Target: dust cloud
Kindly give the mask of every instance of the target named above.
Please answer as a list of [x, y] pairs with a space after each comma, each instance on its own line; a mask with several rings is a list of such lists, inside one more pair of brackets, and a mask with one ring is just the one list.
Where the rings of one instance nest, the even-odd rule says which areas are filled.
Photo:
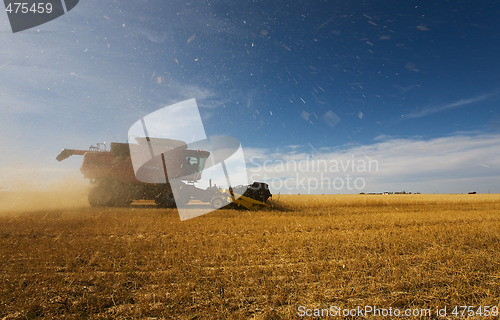
[[43, 188], [35, 189], [32, 188], [33, 182], [28, 185], [20, 181], [14, 184], [15, 186], [12, 190], [4, 191], [0, 190], [0, 215], [14, 214], [24, 212], [31, 212], [47, 210], [68, 209], [88, 207], [87, 196], [89, 188], [89, 181], [85, 180], [81, 177], [67, 177], [45, 184]]

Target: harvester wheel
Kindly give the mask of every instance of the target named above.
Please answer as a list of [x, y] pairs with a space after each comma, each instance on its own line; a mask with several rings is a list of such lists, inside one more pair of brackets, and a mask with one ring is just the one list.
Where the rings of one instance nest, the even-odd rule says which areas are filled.
[[88, 195], [88, 200], [91, 206], [95, 207], [112, 206], [114, 201], [113, 200], [113, 196], [109, 189], [108, 189], [104, 183], [96, 183], [96, 184], [90, 191]]
[[185, 207], [189, 202], [190, 201], [190, 197], [186, 195], [181, 195], [183, 196], [179, 199], [176, 199], [175, 203], [177, 208], [181, 207]]
[[111, 179], [105, 179], [94, 182], [94, 187], [90, 191], [88, 196], [88, 200], [91, 206], [95, 207], [114, 206], [129, 206], [132, 201], [128, 199], [127, 195], [126, 188], [123, 184], [118, 181]]
[[211, 204], [213, 208], [218, 209], [222, 208], [223, 206], [227, 205], [227, 202], [222, 199], [223, 198], [217, 197], [213, 199], [212, 198]]
[[162, 192], [155, 197], [155, 202], [159, 207], [166, 208], [174, 208], [175, 206], [175, 200], [172, 194], [167, 192]]

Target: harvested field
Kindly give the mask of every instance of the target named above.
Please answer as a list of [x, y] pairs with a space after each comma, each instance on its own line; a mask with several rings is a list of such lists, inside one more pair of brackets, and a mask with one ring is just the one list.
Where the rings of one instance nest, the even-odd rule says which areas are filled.
[[[90, 208], [79, 199], [69, 206], [67, 200], [61, 198], [62, 207], [53, 206], [53, 200], [45, 207], [13, 210], [9, 202], [13, 195], [3, 194], [0, 218], [0, 319], [35, 319], [39, 318], [94, 319], [297, 319], [305, 311], [332, 307], [351, 308], [370, 306], [403, 310], [429, 310], [433, 313], [419, 318], [435, 318], [435, 309], [447, 307], [447, 318], [453, 318], [452, 307], [457, 306], [500, 306], [500, 194], [456, 195], [281, 195], [279, 204], [284, 210], [250, 212], [230, 210], [221, 210], [193, 219], [181, 222], [175, 210], [150, 208]], [[365, 314], [364, 319], [394, 318]]]

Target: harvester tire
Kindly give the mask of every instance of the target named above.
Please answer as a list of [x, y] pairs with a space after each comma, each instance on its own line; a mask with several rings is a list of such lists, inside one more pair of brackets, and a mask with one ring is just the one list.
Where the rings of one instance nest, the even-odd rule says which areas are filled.
[[213, 199], [212, 198], [211, 204], [213, 208], [218, 209], [219, 209], [227, 205], [227, 202], [222, 199], [223, 198], [217, 197]]
[[112, 206], [113, 204], [113, 198], [110, 192], [103, 187], [104, 186], [97, 185], [91, 189], [88, 195], [88, 200], [89, 204], [93, 207], [97, 207]]
[[183, 195], [180, 199], [176, 199], [175, 201], [176, 205], [177, 208], [182, 207], [186, 207], [186, 206], [190, 200], [190, 197], [186, 195]]
[[162, 192], [155, 197], [155, 202], [159, 207], [164, 208], [175, 208], [175, 200], [172, 194], [168, 192]]
[[120, 207], [129, 206], [132, 201], [128, 199], [127, 190], [126, 186], [118, 181], [113, 179], [103, 179], [98, 181], [94, 181], [94, 187], [90, 191], [88, 196], [88, 200], [91, 206], [96, 207]]

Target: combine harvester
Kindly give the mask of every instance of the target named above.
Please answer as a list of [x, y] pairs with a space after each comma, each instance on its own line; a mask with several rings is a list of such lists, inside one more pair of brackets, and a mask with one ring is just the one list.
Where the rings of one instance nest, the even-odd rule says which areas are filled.
[[[213, 208], [217, 209], [227, 206], [237, 208], [245, 208], [251, 210], [257, 210], [270, 206], [265, 202], [272, 196], [266, 183], [254, 182], [248, 186], [239, 186], [232, 188], [229, 183], [229, 189], [224, 189], [211, 185], [205, 189], [198, 188], [193, 184], [201, 179], [201, 175], [210, 152], [201, 150], [189, 150], [183, 141], [165, 139], [157, 139], [160, 143], [164, 142], [177, 145], [175, 149], [161, 154], [162, 162], [157, 159], [153, 159], [140, 168], [142, 174], [157, 174], [159, 165], [164, 164], [160, 171], [165, 175], [164, 183], [146, 183], [137, 179], [138, 172], [134, 172], [129, 143], [112, 143], [108, 151], [105, 144], [99, 144], [92, 146], [87, 150], [63, 149], [56, 159], [61, 162], [73, 155], [83, 155], [83, 162], [80, 170], [85, 178], [90, 179], [92, 187], [88, 196], [89, 204], [95, 207], [117, 207], [130, 206], [134, 200], [154, 200], [157, 205], [164, 208], [183, 207], [192, 199], [211, 204]], [[176, 193], [183, 195], [174, 198], [174, 191], [183, 191]], [[164, 158], [168, 156], [168, 173]], [[168, 181], [176, 181], [174, 185]]]

